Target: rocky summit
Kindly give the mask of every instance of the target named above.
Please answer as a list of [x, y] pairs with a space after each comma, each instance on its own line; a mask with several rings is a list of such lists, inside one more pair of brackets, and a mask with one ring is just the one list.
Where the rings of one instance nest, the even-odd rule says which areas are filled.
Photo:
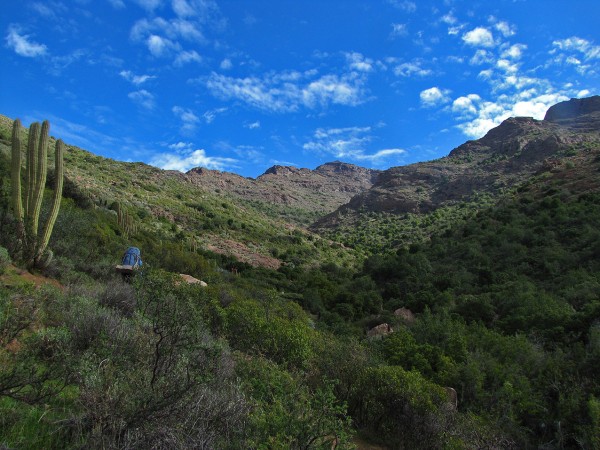
[[538, 120], [528, 117], [509, 118], [480, 139], [467, 142], [452, 150], [448, 156], [437, 160], [388, 169], [381, 173], [371, 188], [353, 197], [347, 204], [313, 224], [313, 230], [329, 229], [358, 220], [360, 212], [380, 212], [396, 214], [430, 212], [442, 206], [468, 201], [478, 194], [484, 193], [495, 195], [520, 184], [535, 174], [552, 168], [560, 158], [586, 152], [600, 148], [600, 95], [583, 99], [575, 99], [557, 104], [549, 109], [544, 120]]
[[201, 188], [212, 192], [231, 195], [235, 198], [303, 210], [320, 216], [333, 211], [340, 206], [346, 203], [354, 196], [370, 188], [382, 171], [360, 167], [352, 164], [336, 161], [322, 165], [313, 170], [288, 166], [276, 165], [266, 170], [265, 173], [255, 179], [243, 177], [232, 173], [200, 168], [195, 168], [186, 173], [186, 177], [189, 182]]

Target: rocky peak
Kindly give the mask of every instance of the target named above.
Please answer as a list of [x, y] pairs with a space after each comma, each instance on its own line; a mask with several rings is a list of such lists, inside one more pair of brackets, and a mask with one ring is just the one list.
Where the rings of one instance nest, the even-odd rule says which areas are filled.
[[265, 171], [263, 175], [280, 175], [284, 176], [293, 174], [297, 173], [302, 169], [299, 169], [293, 166], [288, 166], [274, 165]]
[[567, 120], [577, 119], [581, 116], [593, 113], [600, 113], [600, 96], [591, 96], [593, 97], [581, 98], [573, 98], [568, 101], [561, 102], [549, 108], [544, 118], [545, 121], [554, 122], [561, 122]]

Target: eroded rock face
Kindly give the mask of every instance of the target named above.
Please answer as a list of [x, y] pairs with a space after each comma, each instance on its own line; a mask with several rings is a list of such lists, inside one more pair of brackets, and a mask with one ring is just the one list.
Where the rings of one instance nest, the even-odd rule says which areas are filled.
[[571, 100], [559, 103], [549, 108], [544, 118], [545, 121], [554, 122], [558, 122], [575, 119], [581, 116], [600, 111], [600, 96], [593, 96], [586, 98], [578, 98], [580, 99], [572, 98]]

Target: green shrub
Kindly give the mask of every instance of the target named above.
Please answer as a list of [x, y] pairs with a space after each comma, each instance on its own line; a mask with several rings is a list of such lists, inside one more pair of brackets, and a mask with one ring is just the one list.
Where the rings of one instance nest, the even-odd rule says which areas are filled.
[[6, 269], [6, 268], [11, 262], [11, 260], [7, 250], [3, 247], [0, 246], [0, 275], [3, 274]]

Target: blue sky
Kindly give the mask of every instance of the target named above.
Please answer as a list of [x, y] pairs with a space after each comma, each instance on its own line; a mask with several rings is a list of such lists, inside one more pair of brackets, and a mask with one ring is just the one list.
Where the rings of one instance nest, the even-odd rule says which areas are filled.
[[468, 139], [476, 139], [509, 116], [522, 115], [542, 118], [548, 106], [569, 98], [600, 94], [600, 1], [592, 0], [413, 1], [409, 0], [56, 0], [5, 2], [0, 20], [2, 69], [0, 73], [0, 113], [23, 120], [24, 124], [49, 118], [51, 134], [95, 153], [124, 161], [141, 161], [163, 168], [185, 171], [200, 166], [256, 177], [275, 164], [313, 168], [325, 162], [339, 160], [379, 169], [442, 157]]

